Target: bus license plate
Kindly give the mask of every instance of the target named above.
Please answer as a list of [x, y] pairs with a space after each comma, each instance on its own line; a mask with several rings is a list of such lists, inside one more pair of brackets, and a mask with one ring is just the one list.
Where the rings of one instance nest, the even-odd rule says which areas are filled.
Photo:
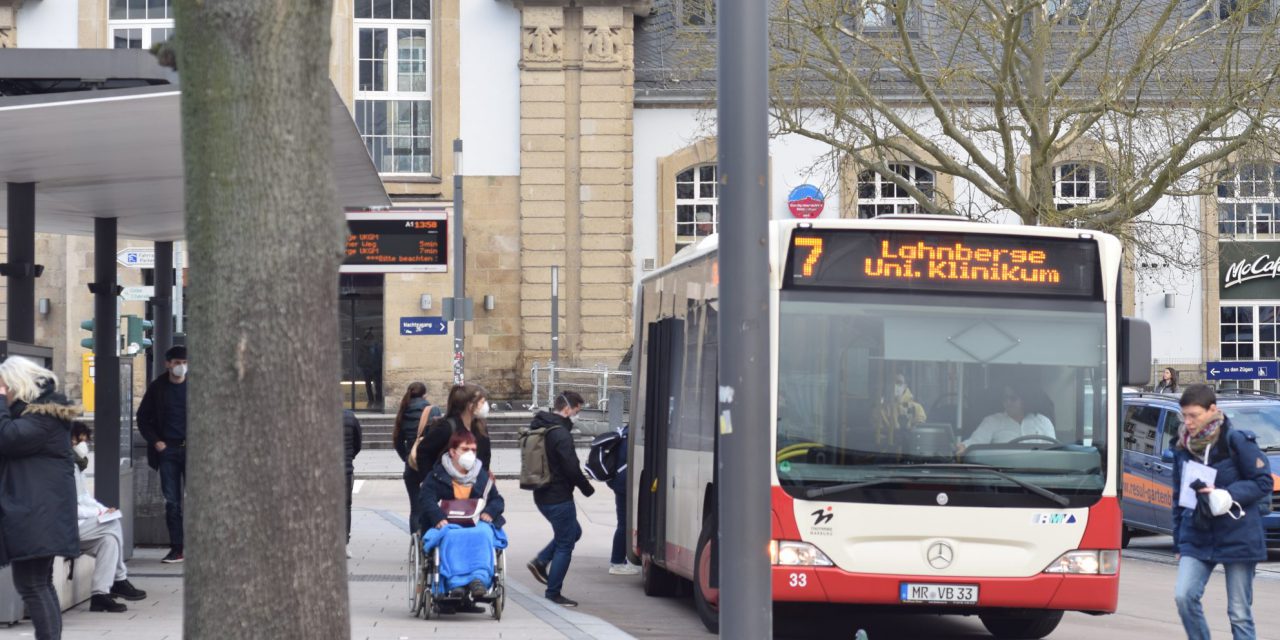
[[976, 604], [978, 600], [978, 585], [942, 584], [900, 583], [900, 598], [902, 602], [961, 604]]

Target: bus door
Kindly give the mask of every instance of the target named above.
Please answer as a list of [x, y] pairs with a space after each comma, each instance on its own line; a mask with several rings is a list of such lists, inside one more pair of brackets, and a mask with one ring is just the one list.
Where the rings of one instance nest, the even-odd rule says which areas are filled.
[[668, 460], [669, 435], [672, 417], [673, 383], [677, 378], [679, 344], [683, 335], [683, 320], [668, 318], [649, 324], [647, 340], [645, 394], [644, 453], [638, 495], [638, 534], [640, 551], [651, 555], [656, 560], [665, 561], [667, 497], [670, 487]]

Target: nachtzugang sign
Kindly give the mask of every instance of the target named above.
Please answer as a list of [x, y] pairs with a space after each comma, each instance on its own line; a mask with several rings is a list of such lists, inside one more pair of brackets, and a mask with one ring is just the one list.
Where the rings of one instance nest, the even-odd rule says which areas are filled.
[[1236, 242], [1220, 244], [1219, 273], [1220, 299], [1280, 299], [1280, 242]]

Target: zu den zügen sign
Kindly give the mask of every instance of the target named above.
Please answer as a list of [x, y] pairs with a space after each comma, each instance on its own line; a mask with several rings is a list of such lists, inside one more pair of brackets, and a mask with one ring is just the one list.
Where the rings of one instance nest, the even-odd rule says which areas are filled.
[[1220, 299], [1274, 299], [1280, 296], [1280, 243], [1270, 242], [1238, 242], [1234, 243], [1221, 243], [1220, 248], [1219, 267]]
[[786, 283], [791, 287], [926, 291], [949, 293], [1020, 294], [1060, 297], [1101, 298], [1099, 255], [1096, 241], [1085, 239], [1037, 238], [979, 234], [933, 233], [886, 231], [798, 229], [793, 236]]
[[380, 211], [347, 213], [348, 235], [346, 253], [341, 272], [350, 273], [443, 272], [447, 271], [447, 246], [448, 216], [446, 210], [430, 211]]

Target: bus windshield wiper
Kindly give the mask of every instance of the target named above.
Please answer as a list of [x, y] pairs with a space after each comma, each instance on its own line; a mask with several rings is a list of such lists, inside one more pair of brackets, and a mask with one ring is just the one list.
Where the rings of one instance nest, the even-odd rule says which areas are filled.
[[994, 466], [981, 464], [967, 463], [920, 463], [922, 464], [898, 465], [886, 465], [886, 468], [962, 469], [986, 472], [1013, 483], [1035, 494], [1045, 498], [1062, 507], [1066, 507], [1070, 504], [1070, 500], [1064, 496], [1037, 485], [1015, 477]]
[[831, 494], [873, 486], [890, 483], [901, 482], [910, 482], [916, 480], [916, 478], [902, 477], [894, 477], [890, 478], [881, 478], [853, 483], [847, 483], [815, 488], [811, 488], [805, 491], [806, 498], [815, 498]]

